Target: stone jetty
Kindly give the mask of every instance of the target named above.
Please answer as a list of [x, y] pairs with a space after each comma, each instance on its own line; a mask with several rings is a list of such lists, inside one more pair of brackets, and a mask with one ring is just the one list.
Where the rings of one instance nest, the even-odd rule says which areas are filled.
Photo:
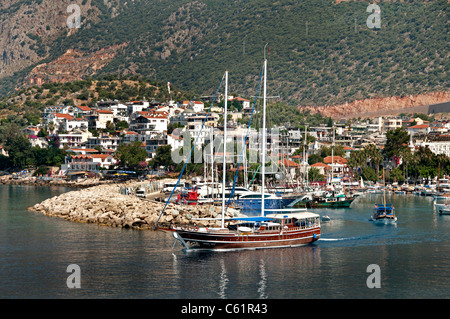
[[[50, 216], [63, 218], [70, 221], [83, 222], [115, 227], [139, 229], [152, 229], [161, 213], [165, 203], [128, 194], [124, 195], [122, 191], [124, 187], [130, 189], [139, 187], [139, 183], [130, 184], [100, 185], [68, 192], [48, 199], [29, 208], [27, 210], [41, 213]], [[185, 224], [194, 224], [208, 227], [217, 226], [220, 221], [202, 220], [196, 220], [200, 218], [221, 218], [221, 207], [209, 205], [178, 205], [170, 202], [160, 220], [161, 223]], [[226, 217], [240, 217], [239, 211], [228, 208]], [[161, 193], [153, 193], [148, 195], [157, 196]]]

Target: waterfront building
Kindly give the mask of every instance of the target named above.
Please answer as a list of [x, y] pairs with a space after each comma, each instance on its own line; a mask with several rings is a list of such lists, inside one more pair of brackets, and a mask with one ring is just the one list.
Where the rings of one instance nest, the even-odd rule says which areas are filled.
[[121, 142], [121, 138], [117, 136], [103, 135], [95, 137], [96, 136], [90, 136], [85, 144], [86, 148], [93, 148], [100, 147], [103, 149], [112, 149], [110, 150], [116, 151]]

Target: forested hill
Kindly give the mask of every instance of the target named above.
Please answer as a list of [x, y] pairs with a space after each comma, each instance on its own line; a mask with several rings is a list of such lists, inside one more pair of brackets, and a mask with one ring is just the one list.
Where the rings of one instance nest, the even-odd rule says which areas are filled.
[[[379, 3], [381, 22], [380, 28], [369, 29], [367, 19], [374, 12], [367, 12], [369, 3], [364, 1], [298, 0], [273, 1], [269, 0], [204, 0], [200, 1], [174, 0], [149, 1], [145, 0], [124, 1], [82, 0], [81, 5], [82, 27], [76, 31], [61, 27], [46, 26], [37, 34], [31, 34], [33, 49], [39, 57], [17, 68], [14, 74], [5, 75], [0, 82], [0, 91], [20, 82], [38, 63], [53, 61], [71, 49], [77, 50], [87, 55], [113, 46], [119, 47], [106, 66], [85, 73], [91, 75], [104, 73], [139, 74], [165, 82], [169, 81], [181, 89], [206, 94], [213, 94], [225, 69], [230, 70], [230, 89], [242, 95], [254, 95], [262, 64], [265, 44], [269, 43], [270, 51], [267, 55], [269, 63], [269, 95], [280, 95], [282, 100], [293, 105], [332, 105], [365, 98], [391, 96], [449, 90], [449, 4], [447, 0], [425, 1], [385, 1]], [[59, 0], [8, 0], [15, 4], [0, 10], [0, 23], [15, 13], [22, 4], [32, 8], [59, 1], [68, 5], [71, 1]], [[27, 38], [20, 38], [24, 47], [30, 47]]]

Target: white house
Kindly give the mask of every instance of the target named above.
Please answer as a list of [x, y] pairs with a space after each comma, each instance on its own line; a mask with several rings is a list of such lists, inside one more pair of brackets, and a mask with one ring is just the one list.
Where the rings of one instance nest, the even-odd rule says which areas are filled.
[[450, 141], [436, 141], [434, 142], [424, 142], [416, 144], [416, 146], [420, 146], [427, 147], [435, 154], [437, 155], [441, 154], [445, 154], [446, 156], [450, 156]]
[[52, 114], [48, 114], [46, 118], [46, 123], [48, 124], [53, 123], [56, 130], [63, 129], [65, 129], [65, 121], [71, 121], [75, 118], [72, 115], [64, 113], [50, 113]]
[[149, 108], [150, 104], [148, 101], [133, 101], [127, 104], [128, 112], [129, 113], [133, 113], [143, 111]]
[[88, 129], [88, 121], [87, 119], [83, 117], [84, 118], [71, 118], [73, 119], [66, 118], [62, 119], [59, 127], [62, 129], [67, 132], [71, 132], [75, 130], [80, 130], [87, 131]]
[[139, 140], [139, 133], [133, 131], [123, 130], [122, 132], [121, 130], [122, 141], [124, 144], [128, 144], [135, 141]]
[[48, 146], [48, 142], [46, 138], [44, 137], [38, 137], [34, 135], [30, 135], [29, 137], [29, 141], [30, 141], [32, 147], [36, 147], [35, 146], [42, 148], [47, 148]]
[[113, 123], [114, 121], [114, 115], [112, 111], [108, 110], [94, 110], [90, 118], [91, 120], [90, 126], [92, 126], [96, 128], [97, 129], [105, 129], [106, 127], [107, 122]]
[[78, 155], [70, 155], [66, 156], [65, 160], [65, 164], [61, 165], [61, 171], [65, 172], [66, 174], [72, 172], [80, 171], [93, 172], [97, 172], [101, 168], [108, 168], [112, 165], [114, 165], [118, 162], [115, 158], [108, 154], [89, 154], [85, 155], [82, 154]]
[[120, 137], [111, 136], [107, 135], [100, 135], [102, 136], [95, 137], [93, 136], [88, 138], [87, 142], [85, 144], [86, 148], [95, 148], [98, 146], [105, 150], [110, 149], [114, 151], [116, 151], [119, 145], [120, 145], [121, 139]]
[[408, 130], [409, 135], [413, 136], [417, 134], [428, 134], [430, 131], [430, 126], [427, 124], [423, 124], [419, 125], [416, 125], [407, 127], [407, 132]]
[[241, 103], [243, 109], [244, 108], [250, 108], [250, 101], [241, 97], [234, 97], [236, 98], [231, 98], [228, 100], [232, 101], [236, 101]]
[[134, 120], [130, 124], [129, 129], [140, 133], [144, 131], [154, 131], [162, 133], [162, 132], [167, 131], [168, 121], [168, 112], [149, 112], [144, 115], [140, 115]]
[[202, 112], [204, 109], [204, 103], [200, 101], [183, 101], [181, 106], [179, 107], [186, 109], [192, 109], [195, 113]]
[[196, 113], [202, 112], [204, 109], [204, 103], [199, 101], [192, 101], [191, 104], [192, 104], [191, 107]]
[[91, 112], [91, 108], [87, 106], [75, 106], [74, 109], [74, 115], [78, 115], [80, 117], [85, 115], [89, 115]]
[[118, 162], [117, 161], [112, 155], [108, 154], [90, 154], [89, 156], [92, 158], [94, 163], [99, 163], [99, 167], [107, 169], [108, 168], [112, 165], [114, 165]]
[[45, 119], [51, 114], [59, 113], [60, 114], [68, 114], [73, 116], [75, 113], [75, 108], [71, 106], [60, 105], [58, 106], [48, 106], [44, 108], [43, 113], [43, 118]]
[[70, 148], [77, 148], [81, 147], [84, 143], [88, 141], [88, 138], [92, 136], [92, 135], [93, 134], [86, 130], [77, 130], [79, 131], [74, 130], [76, 131], [66, 132], [68, 133], [58, 134], [58, 135], [60, 139], [60, 148], [64, 148], [62, 147], [67, 146]]

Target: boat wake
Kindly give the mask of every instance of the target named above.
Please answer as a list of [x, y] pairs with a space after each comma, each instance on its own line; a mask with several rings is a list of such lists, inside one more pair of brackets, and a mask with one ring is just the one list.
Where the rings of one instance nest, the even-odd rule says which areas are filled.
[[346, 240], [355, 239], [350, 237], [348, 238], [319, 238], [319, 241], [339, 241]]

